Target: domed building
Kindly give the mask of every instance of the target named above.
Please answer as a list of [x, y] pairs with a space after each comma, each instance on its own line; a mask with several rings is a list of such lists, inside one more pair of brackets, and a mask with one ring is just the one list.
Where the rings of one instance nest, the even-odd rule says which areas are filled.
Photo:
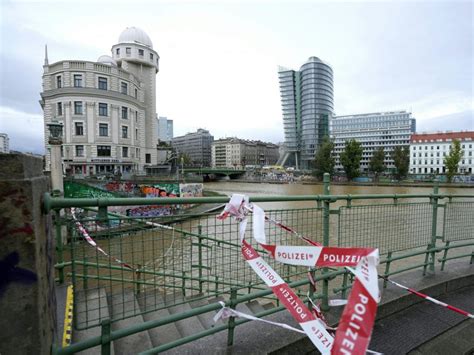
[[44, 111], [46, 158], [46, 170], [50, 168], [50, 157], [48, 139], [48, 124], [56, 120], [63, 125], [63, 144], [62, 148], [63, 168], [75, 175], [89, 176], [110, 173], [143, 173], [146, 168], [157, 164], [156, 75], [159, 70], [159, 55], [154, 49], [150, 37], [138, 27], [128, 27], [120, 34], [117, 44], [112, 46], [111, 55], [102, 55], [94, 62], [78, 60], [65, 60], [49, 64], [46, 50], [43, 77], [43, 90], [40, 103]]

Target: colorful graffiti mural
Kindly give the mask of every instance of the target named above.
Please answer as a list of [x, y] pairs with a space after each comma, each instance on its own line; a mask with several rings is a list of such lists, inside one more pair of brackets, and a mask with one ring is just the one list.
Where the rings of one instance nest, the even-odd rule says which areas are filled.
[[179, 187], [179, 191], [180, 197], [202, 197], [203, 195], [203, 184], [201, 183], [190, 183], [188, 184], [180, 184]]
[[119, 195], [113, 193], [99, 188], [91, 185], [80, 183], [73, 181], [64, 181], [64, 197], [69, 198], [108, 198], [119, 197]]

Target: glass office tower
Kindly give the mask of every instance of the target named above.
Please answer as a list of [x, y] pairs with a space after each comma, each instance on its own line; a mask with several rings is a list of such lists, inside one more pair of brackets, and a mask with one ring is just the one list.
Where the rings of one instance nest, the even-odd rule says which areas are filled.
[[306, 169], [310, 168], [316, 152], [322, 141], [323, 137], [329, 135], [329, 121], [334, 112], [333, 93], [333, 72], [331, 67], [316, 57], [310, 57], [306, 63], [302, 65], [299, 71], [279, 67], [279, 78], [286, 147], [286, 154], [280, 163], [284, 165], [288, 158], [294, 160], [294, 164], [297, 168]]

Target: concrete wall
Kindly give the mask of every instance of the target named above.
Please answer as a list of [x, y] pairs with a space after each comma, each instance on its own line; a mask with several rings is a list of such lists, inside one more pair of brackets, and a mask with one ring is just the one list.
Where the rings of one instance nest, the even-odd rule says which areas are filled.
[[0, 354], [50, 354], [55, 329], [56, 307], [54, 276], [54, 241], [52, 235], [52, 226], [49, 218], [42, 214], [42, 196], [49, 188], [49, 180], [42, 172], [42, 159], [20, 154], [0, 154]]

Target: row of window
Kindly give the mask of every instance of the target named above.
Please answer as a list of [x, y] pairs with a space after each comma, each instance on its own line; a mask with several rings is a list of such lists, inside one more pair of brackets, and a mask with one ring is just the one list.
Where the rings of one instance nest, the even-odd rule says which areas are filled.
[[[99, 145], [97, 147], [97, 156], [104, 157], [110, 157], [111, 155], [111, 146]], [[76, 145], [75, 148], [75, 156], [78, 157], [83, 157], [85, 156], [84, 145]], [[124, 158], [128, 158], [129, 154], [129, 148], [127, 147], [122, 147], [122, 157]]]
[[[75, 122], [74, 125], [74, 130], [75, 136], [83, 136], [84, 134], [84, 123], [82, 122]], [[99, 136], [104, 137], [108, 137], [109, 135], [109, 125], [106, 123], [99, 123]], [[129, 131], [128, 126], [121, 126], [121, 138], [126, 139], [130, 138], [129, 137]], [[138, 139], [138, 129], [135, 129], [135, 139]]]
[[[132, 48], [130, 47], [125, 47], [125, 51], [126, 55], [131, 55], [132, 51]], [[142, 49], [138, 49], [138, 56], [140, 57], [144, 57], [144, 50]], [[149, 58], [152, 62], [154, 59], [154, 55], [153, 53], [149, 53]], [[120, 52], [121, 48], [116, 48], [116, 55], [119, 56], [120, 56]], [[157, 62], [158, 64], [158, 61]]]
[[[466, 145], [468, 144], [462, 144], [461, 147], [462, 149], [466, 149], [466, 147], [470, 148], [470, 149], [472, 148], [472, 144]], [[430, 150], [434, 150], [434, 146], [432, 144], [430, 147]], [[423, 149], [428, 150], [428, 146], [426, 144]], [[443, 150], [446, 150], [447, 145], [443, 145]], [[421, 145], [420, 147], [419, 145], [418, 150], [422, 150], [423, 148]], [[413, 146], [413, 150], [417, 150], [417, 146]], [[437, 144], [436, 149], [439, 150], [440, 148], [439, 144], [438, 146]]]
[[[80, 88], [84, 87], [83, 82], [83, 74], [73, 74], [73, 87]], [[108, 90], [109, 86], [107, 77], [98, 77], [97, 88], [101, 90]], [[129, 92], [128, 87], [128, 83], [122, 81], [120, 84], [120, 93], [125, 94], [123, 95], [128, 95]], [[58, 75], [56, 78], [56, 88], [62, 88], [63, 84], [62, 79], [62, 75]], [[135, 98], [138, 98], [138, 90], [139, 89], [135, 88]]]
[[[84, 106], [82, 101], [74, 101], [74, 114], [77, 115], [83, 115], [84, 113], [83, 106]], [[105, 117], [109, 116], [108, 111], [108, 106], [110, 106], [106, 103], [99, 103], [98, 106], [99, 112], [99, 116]], [[128, 119], [129, 117], [129, 108], [122, 106], [121, 109], [121, 118], [124, 119]], [[58, 101], [57, 106], [57, 116], [62, 116], [63, 114], [63, 103]], [[138, 111], [136, 111], [136, 118], [138, 115]]]
[[[462, 159], [461, 162], [462, 165], [467, 164], [471, 165], [472, 163], [472, 159]], [[437, 166], [438, 165], [440, 164], [440, 160], [438, 158], [436, 161]], [[422, 161], [423, 160], [418, 160], [418, 164], [420, 165], [423, 164]], [[435, 160], [431, 159], [430, 162], [431, 165], [433, 165]], [[425, 159], [424, 162], [425, 166], [426, 165], [428, 164], [428, 160]], [[413, 165], [415, 165], [417, 164], [415, 158], [413, 161]], [[442, 164], [444, 162], [442, 161], [441, 161]]]

